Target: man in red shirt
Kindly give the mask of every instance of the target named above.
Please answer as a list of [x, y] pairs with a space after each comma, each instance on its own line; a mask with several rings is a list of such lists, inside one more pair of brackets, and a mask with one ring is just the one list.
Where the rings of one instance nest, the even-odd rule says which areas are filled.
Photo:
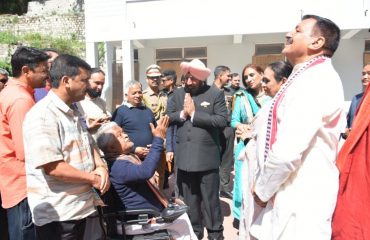
[[35, 103], [33, 95], [34, 93], [34, 88], [43, 87], [49, 76], [47, 61], [49, 57], [47, 54], [37, 49], [28, 47], [18, 47], [11, 59], [13, 78], [7, 82], [7, 86], [0, 94], [0, 189], [2, 201], [2, 207], [7, 209], [9, 237], [10, 240], [20, 240], [25, 239], [30, 240], [35, 239], [35, 233], [27, 200], [26, 187], [25, 160], [23, 143], [22, 126], [23, 121], [26, 114]]

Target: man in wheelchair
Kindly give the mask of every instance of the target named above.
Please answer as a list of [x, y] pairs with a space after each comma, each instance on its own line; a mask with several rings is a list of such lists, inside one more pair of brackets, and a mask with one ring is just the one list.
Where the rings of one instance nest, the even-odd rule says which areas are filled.
[[187, 207], [176, 207], [172, 204], [168, 206], [166, 200], [164, 200], [156, 188], [151, 184], [149, 180], [153, 175], [160, 159], [161, 152], [163, 151], [163, 144], [169, 122], [169, 118], [166, 116], [160, 119], [155, 127], [151, 124], [151, 128], [153, 136], [153, 141], [149, 153], [143, 162], [132, 152], [133, 143], [123, 131], [116, 123], [112, 122], [107, 123], [101, 126], [97, 134], [97, 144], [104, 154], [109, 167], [109, 175], [113, 190], [120, 200], [123, 209], [128, 210], [151, 209], [162, 214], [149, 220], [147, 224], [142, 224], [126, 225], [124, 230], [127, 235], [131, 235], [147, 233], [162, 229], [166, 229], [174, 239], [198, 239], [193, 231], [190, 221], [186, 212]]

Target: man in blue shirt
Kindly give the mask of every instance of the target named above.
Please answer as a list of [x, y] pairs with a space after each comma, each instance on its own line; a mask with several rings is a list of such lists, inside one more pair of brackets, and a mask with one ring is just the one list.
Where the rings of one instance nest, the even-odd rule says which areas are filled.
[[142, 160], [146, 157], [149, 151], [150, 144], [152, 143], [153, 137], [149, 126], [149, 122], [155, 125], [155, 120], [154, 115], [151, 110], [142, 103], [143, 95], [141, 83], [137, 81], [130, 81], [125, 85], [125, 89], [127, 89], [126, 97], [126, 101], [113, 113], [112, 117], [112, 121], [116, 122], [118, 126], [124, 129], [125, 133], [127, 134], [134, 144], [132, 151]]

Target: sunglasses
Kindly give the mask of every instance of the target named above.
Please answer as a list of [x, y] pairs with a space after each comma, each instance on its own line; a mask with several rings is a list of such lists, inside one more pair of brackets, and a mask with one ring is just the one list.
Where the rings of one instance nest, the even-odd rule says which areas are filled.
[[173, 79], [162, 79], [162, 82], [164, 82], [172, 80]]
[[1, 80], [0, 78], [0, 82], [4, 84], [6, 84], [8, 80], [8, 78], [2, 78]]
[[248, 74], [243, 76], [244, 79], [247, 80], [248, 80], [249, 77], [251, 77], [251, 78], [255, 76], [255, 73], [250, 73]]
[[156, 81], [160, 79], [160, 76], [155, 76], [157, 77], [146, 77], [151, 80]]

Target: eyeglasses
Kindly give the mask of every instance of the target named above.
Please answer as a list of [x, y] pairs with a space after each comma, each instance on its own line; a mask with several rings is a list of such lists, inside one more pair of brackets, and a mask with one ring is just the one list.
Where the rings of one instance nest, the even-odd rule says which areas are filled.
[[6, 84], [8, 80], [8, 78], [2, 78], [1, 80], [0, 78], [0, 82], [4, 84]]
[[160, 78], [160, 76], [156, 76], [154, 77], [146, 77], [149, 79], [154, 81], [158, 81]]
[[248, 77], [252, 77], [251, 78], [255, 76], [255, 73], [250, 73], [248, 74], [243, 76], [244, 79], [247, 80], [248, 80]]

